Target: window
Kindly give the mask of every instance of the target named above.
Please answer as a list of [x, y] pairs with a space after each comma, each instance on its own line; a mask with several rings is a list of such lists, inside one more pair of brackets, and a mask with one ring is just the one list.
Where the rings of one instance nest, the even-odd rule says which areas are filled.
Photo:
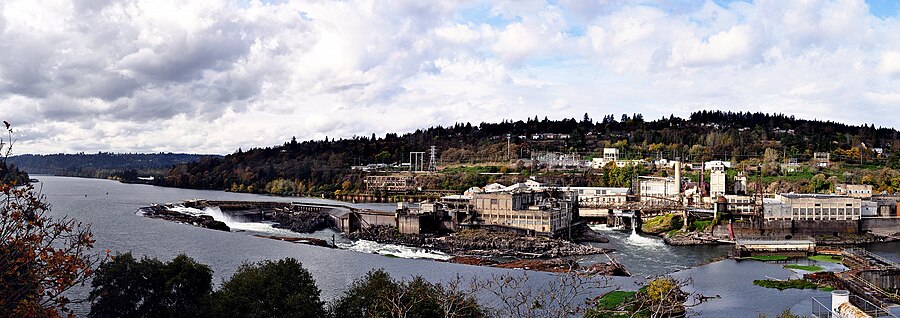
[[491, 205], [495, 205], [499, 204], [499, 203], [498, 199], [490, 199], [490, 203]]

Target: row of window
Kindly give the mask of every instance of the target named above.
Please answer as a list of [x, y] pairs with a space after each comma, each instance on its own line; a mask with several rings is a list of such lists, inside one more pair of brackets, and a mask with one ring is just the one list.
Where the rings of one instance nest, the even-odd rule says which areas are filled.
[[833, 208], [793, 208], [792, 211], [794, 215], [845, 215], [849, 214], [852, 215], [860, 215], [860, 208]]
[[538, 218], [519, 215], [501, 214], [493, 214], [487, 213], [485, 214], [481, 214], [482, 219], [483, 218], [502, 219], [533, 219], [548, 220], [550, 219], [546, 217], [542, 217]]
[[506, 220], [508, 221], [500, 222], [495, 222], [497, 223], [501, 223], [506, 225], [513, 226], [542, 225], [547, 226], [549, 222], [545, 222], [530, 220]]

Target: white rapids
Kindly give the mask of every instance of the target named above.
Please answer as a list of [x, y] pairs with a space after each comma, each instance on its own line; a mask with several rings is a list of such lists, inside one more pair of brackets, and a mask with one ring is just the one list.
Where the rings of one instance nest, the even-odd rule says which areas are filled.
[[441, 252], [428, 250], [423, 248], [406, 246], [391, 244], [383, 244], [372, 241], [364, 240], [359, 240], [349, 243], [345, 243], [337, 242], [339, 248], [365, 253], [370, 253], [393, 256], [401, 258], [416, 259], [424, 259], [447, 260], [451, 258], [451, 256]]
[[[662, 239], [644, 236], [637, 233], [635, 228], [632, 228], [631, 234], [622, 240], [625, 244], [634, 246], [643, 247], [653, 248], [660, 247], [664, 247], [665, 244]], [[590, 225], [590, 228], [595, 231], [602, 232], [615, 231], [620, 229], [618, 228], [609, 227], [603, 224], [599, 225]]]
[[[413, 247], [391, 244], [383, 244], [372, 241], [364, 240], [359, 240], [351, 242], [335, 242], [339, 248], [363, 253], [371, 253], [401, 258], [414, 259], [424, 259], [447, 260], [451, 258], [451, 256], [441, 252], [417, 247]], [[232, 230], [240, 230], [257, 233], [262, 233], [280, 236], [298, 237], [301, 234], [285, 229], [274, 228], [272, 222], [243, 222], [235, 219], [222, 212], [219, 207], [207, 207], [201, 210], [178, 205], [169, 208], [170, 210], [189, 215], [209, 215], [214, 219], [222, 222], [229, 226]]]
[[222, 212], [219, 207], [207, 207], [203, 209], [190, 208], [179, 205], [168, 208], [170, 210], [189, 215], [208, 215], [217, 221], [221, 221], [234, 231], [244, 231], [282, 236], [298, 236], [298, 233], [285, 229], [281, 229], [273, 227], [274, 223], [268, 222], [243, 222], [235, 219]]

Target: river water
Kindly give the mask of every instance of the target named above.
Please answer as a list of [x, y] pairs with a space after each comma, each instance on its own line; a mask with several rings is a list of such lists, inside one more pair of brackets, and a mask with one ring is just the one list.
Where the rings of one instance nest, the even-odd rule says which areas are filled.
[[[335, 202], [313, 198], [286, 198], [215, 191], [179, 189], [121, 183], [107, 180], [43, 176], [36, 176], [41, 182], [36, 185], [52, 206], [52, 215], [68, 216], [92, 225], [97, 251], [131, 252], [138, 256], [156, 257], [165, 260], [182, 253], [212, 267], [216, 284], [231, 276], [241, 263], [292, 257], [301, 261], [314, 277], [326, 300], [341, 296], [351, 282], [373, 269], [383, 268], [395, 277], [408, 278], [416, 275], [435, 282], [448, 281], [459, 276], [485, 278], [500, 274], [529, 275], [532, 286], [545, 286], [554, 276], [544, 273], [482, 267], [411, 258], [441, 258], [441, 253], [396, 246], [388, 246], [367, 242], [352, 242], [336, 237], [338, 244], [350, 250], [337, 250], [255, 237], [250, 233], [293, 234], [262, 223], [250, 223], [227, 220], [237, 233], [224, 232], [135, 215], [138, 208], [154, 204], [178, 202], [191, 199], [273, 201]], [[810, 299], [814, 296], [828, 296], [827, 292], [790, 290], [780, 291], [753, 286], [753, 279], [784, 278], [799, 274], [782, 268], [783, 264], [727, 260], [699, 266], [709, 259], [724, 255], [729, 248], [724, 246], [679, 247], [665, 246], [659, 239], [611, 229], [598, 228], [610, 237], [611, 242], [598, 245], [616, 249], [610, 256], [619, 260], [634, 274], [636, 278], [615, 278], [611, 281], [620, 288], [633, 290], [643, 277], [675, 272], [676, 277], [691, 278], [692, 284], [687, 289], [710, 296], [719, 295], [723, 298], [708, 301], [693, 309], [700, 317], [756, 317], [760, 312], [773, 316], [784, 309], [791, 309], [797, 313], [809, 313], [811, 306]], [[869, 246], [872, 251], [893, 259], [900, 259], [900, 245], [892, 243]], [[334, 231], [320, 231], [313, 236], [329, 240]], [[587, 263], [607, 260], [605, 255], [584, 258]], [[85, 315], [89, 307], [83, 305], [74, 307], [79, 315]], [[364, 205], [370, 208], [392, 209], [394, 205]], [[75, 291], [84, 295], [89, 289], [83, 288]]]

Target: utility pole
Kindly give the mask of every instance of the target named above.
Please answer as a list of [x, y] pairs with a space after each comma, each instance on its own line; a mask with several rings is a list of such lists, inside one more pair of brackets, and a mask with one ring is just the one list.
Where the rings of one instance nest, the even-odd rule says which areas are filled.
[[507, 151], [507, 159], [508, 161], [511, 160], [511, 135], [509, 134], [507, 134]]

